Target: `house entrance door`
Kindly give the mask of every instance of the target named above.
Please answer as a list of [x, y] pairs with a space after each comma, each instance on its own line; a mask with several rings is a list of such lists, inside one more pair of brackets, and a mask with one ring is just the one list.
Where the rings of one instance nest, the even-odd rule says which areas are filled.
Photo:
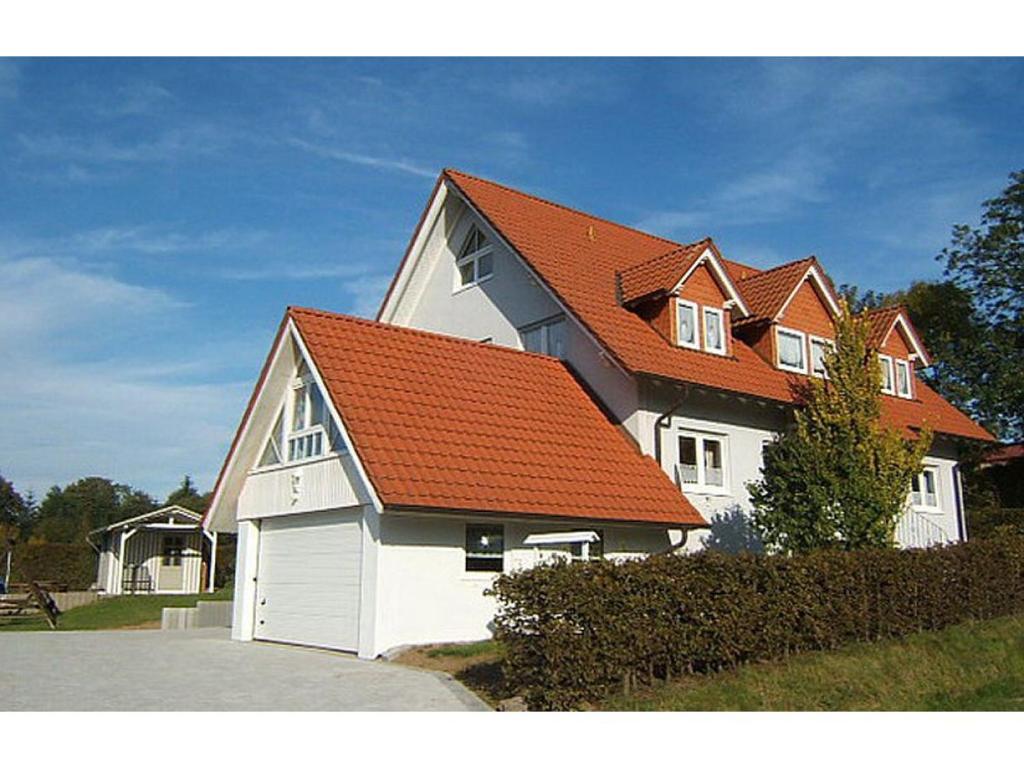
[[160, 564], [157, 585], [158, 591], [181, 592], [184, 587], [184, 577], [183, 554], [185, 543], [184, 536], [177, 534], [165, 534], [162, 539]]

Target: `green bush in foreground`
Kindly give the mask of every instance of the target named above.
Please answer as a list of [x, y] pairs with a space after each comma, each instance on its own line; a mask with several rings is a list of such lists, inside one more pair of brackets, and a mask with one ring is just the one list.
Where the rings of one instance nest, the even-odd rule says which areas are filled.
[[821, 551], [789, 557], [705, 553], [689, 556], [657, 556], [642, 561], [557, 564], [499, 577], [493, 589], [499, 603], [495, 635], [505, 648], [505, 674], [511, 686], [524, 694], [533, 709], [567, 709], [641, 684], [694, 672], [715, 671], [758, 660], [778, 659], [802, 651], [831, 649], [855, 641], [870, 641], [945, 627], [965, 620], [993, 618], [1024, 610], [1024, 537], [1012, 537], [924, 550]]

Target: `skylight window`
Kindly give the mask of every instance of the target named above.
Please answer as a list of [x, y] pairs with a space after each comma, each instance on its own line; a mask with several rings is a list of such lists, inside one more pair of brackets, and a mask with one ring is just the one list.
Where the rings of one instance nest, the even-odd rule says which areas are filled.
[[493, 275], [493, 250], [490, 242], [477, 227], [473, 226], [467, 236], [459, 253], [456, 263], [458, 275], [458, 283], [456, 288], [463, 288], [480, 283]]

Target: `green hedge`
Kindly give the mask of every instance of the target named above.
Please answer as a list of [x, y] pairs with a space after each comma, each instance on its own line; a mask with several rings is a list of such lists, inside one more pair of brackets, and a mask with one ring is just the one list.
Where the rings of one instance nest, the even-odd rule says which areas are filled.
[[66, 584], [69, 590], [87, 590], [96, 580], [97, 556], [94, 550], [86, 544], [48, 543], [37, 544], [25, 543], [15, 546], [13, 553], [11, 579], [12, 583], [19, 583], [31, 580]]
[[684, 674], [718, 670], [753, 661], [777, 659], [800, 651], [830, 649], [852, 641], [871, 641], [1024, 610], [1024, 537], [1011, 537], [925, 550], [824, 551], [795, 557], [720, 554], [711, 552], [688, 556], [659, 556], [640, 561], [555, 564], [500, 577], [492, 590], [499, 602], [495, 633], [506, 649], [505, 674], [511, 685], [525, 695], [532, 709], [566, 709], [639, 684]]

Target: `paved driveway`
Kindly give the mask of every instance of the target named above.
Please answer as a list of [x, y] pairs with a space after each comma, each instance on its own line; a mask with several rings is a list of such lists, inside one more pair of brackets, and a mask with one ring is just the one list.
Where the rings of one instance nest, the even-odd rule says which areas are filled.
[[255, 642], [231, 642], [225, 629], [185, 631], [0, 632], [0, 710], [486, 710], [482, 702], [450, 678], [390, 663], [362, 661], [345, 654]]

